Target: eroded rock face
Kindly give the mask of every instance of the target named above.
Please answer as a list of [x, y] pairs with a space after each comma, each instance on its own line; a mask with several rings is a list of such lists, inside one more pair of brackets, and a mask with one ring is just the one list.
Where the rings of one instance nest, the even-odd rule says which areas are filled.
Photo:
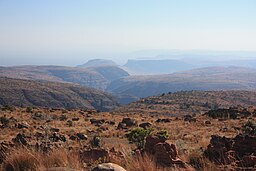
[[178, 158], [178, 154], [176, 146], [169, 141], [166, 141], [166, 139], [162, 137], [153, 136], [149, 136], [146, 138], [145, 151], [146, 152], [153, 155], [157, 163], [157, 164], [165, 166], [173, 166], [175, 165], [179, 167], [186, 167], [186, 164], [182, 160]]
[[204, 155], [212, 161], [213, 161], [218, 164], [230, 164], [234, 162], [240, 167], [255, 167], [256, 165], [256, 136], [243, 135], [239, 134], [241, 135], [238, 135], [234, 138], [229, 138], [218, 136], [216, 135], [212, 136], [210, 143], [204, 153]]
[[93, 171], [126, 171], [124, 168], [116, 164], [112, 163], [102, 163], [104, 164], [100, 164], [96, 167], [91, 170]]

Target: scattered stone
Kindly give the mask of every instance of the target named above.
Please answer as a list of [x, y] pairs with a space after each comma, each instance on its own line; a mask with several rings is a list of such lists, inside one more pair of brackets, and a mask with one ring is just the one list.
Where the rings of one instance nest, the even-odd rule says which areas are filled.
[[60, 115], [59, 119], [60, 121], [64, 121], [68, 119], [68, 118], [65, 114], [61, 114], [63, 115]]
[[145, 129], [146, 129], [152, 126], [152, 124], [148, 122], [144, 122], [144, 123], [139, 124], [139, 127], [141, 127]]
[[211, 125], [211, 122], [208, 120], [206, 120], [205, 123], [205, 125]]
[[72, 121], [79, 121], [79, 118], [78, 117], [74, 117], [73, 119], [72, 117]]
[[91, 170], [93, 171], [126, 171], [124, 168], [116, 164], [112, 163], [103, 163], [101, 164], [100, 164], [96, 167]]
[[21, 133], [17, 134], [15, 138], [11, 140], [13, 140], [13, 142], [24, 145], [27, 145], [27, 138], [26, 140], [27, 137], [23, 134], [19, 134]]
[[69, 127], [73, 126], [73, 123], [70, 119], [69, 121], [68, 119], [67, 124]]
[[77, 133], [76, 136], [81, 140], [87, 140], [88, 139], [87, 135], [85, 135], [81, 133]]
[[29, 128], [29, 124], [26, 122], [21, 122], [23, 123], [19, 123], [15, 126], [20, 129], [27, 128], [25, 129]]
[[102, 125], [105, 121], [104, 119], [90, 119], [91, 124], [97, 125], [98, 126]]
[[128, 127], [137, 126], [137, 121], [133, 120], [135, 119], [127, 118], [123, 118], [121, 123], [120, 121], [117, 128], [118, 129], [127, 129]]
[[167, 123], [171, 122], [171, 119], [167, 118], [163, 119], [158, 119], [157, 118], [156, 123]]

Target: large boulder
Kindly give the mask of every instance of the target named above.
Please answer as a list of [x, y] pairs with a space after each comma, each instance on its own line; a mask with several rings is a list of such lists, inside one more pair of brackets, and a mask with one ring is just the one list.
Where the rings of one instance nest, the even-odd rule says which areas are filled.
[[177, 149], [175, 145], [170, 143], [171, 142], [165, 141], [167, 142], [161, 143], [161, 142], [155, 145], [154, 148], [154, 152], [155, 150], [154, 156], [158, 164], [166, 166], [171, 166], [175, 165], [180, 167], [184, 167], [187, 165], [182, 160], [178, 158], [178, 154]]
[[146, 139], [145, 148], [145, 152], [151, 154], [155, 159], [157, 163], [157, 164], [165, 166], [171, 166], [186, 167], [186, 164], [182, 160], [178, 158], [178, 154], [177, 149], [175, 145], [168, 141], [163, 137], [153, 136], [148, 136]]
[[154, 147], [156, 144], [165, 142], [166, 140], [163, 136], [162, 138], [155, 136], [148, 136], [146, 137], [145, 148], [145, 152], [152, 154], [154, 153]]
[[137, 126], [137, 121], [133, 119], [129, 118], [123, 118], [121, 123], [120, 121], [117, 128], [118, 129], [127, 129], [128, 127]]
[[104, 164], [100, 164], [96, 167], [91, 170], [93, 171], [126, 171], [124, 168], [116, 164], [112, 163], [102, 163]]

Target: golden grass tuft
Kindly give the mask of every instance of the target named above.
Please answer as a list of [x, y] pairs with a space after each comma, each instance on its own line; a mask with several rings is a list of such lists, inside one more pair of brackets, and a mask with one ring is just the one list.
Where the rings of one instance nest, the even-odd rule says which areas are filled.
[[31, 149], [27, 149], [23, 147], [18, 147], [20, 148], [15, 148], [11, 150], [5, 155], [5, 159], [2, 165], [2, 170], [5, 171], [44, 171], [50, 168], [57, 167], [65, 167], [75, 169], [81, 169], [82, 167], [79, 156], [77, 153], [69, 152], [63, 149], [56, 149], [48, 153], [42, 154], [44, 153], [37, 152]]
[[[170, 169], [171, 168], [166, 169], [168, 168], [157, 167], [156, 163], [153, 158], [152, 156], [148, 155], [144, 154], [146, 155], [139, 155], [135, 157], [136, 156], [130, 157], [126, 157], [127, 163], [127, 170], [130, 171], [168, 171], [168, 170], [170, 171]], [[174, 170], [174, 168], [171, 169], [172, 170]]]
[[6, 154], [2, 169], [5, 171], [42, 171], [44, 168], [41, 163], [40, 160], [41, 160], [41, 156], [37, 153], [31, 150], [30, 150], [23, 148], [14, 148]]
[[42, 161], [43, 165], [47, 168], [56, 167], [66, 167], [74, 169], [78, 169], [81, 168], [81, 164], [79, 155], [78, 154], [78, 153], [73, 152], [69, 152], [64, 149], [55, 149], [46, 154], [42, 154]]

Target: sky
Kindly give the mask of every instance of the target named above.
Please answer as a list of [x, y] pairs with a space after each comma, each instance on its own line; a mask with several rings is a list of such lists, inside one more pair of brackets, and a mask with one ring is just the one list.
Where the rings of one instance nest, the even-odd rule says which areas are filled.
[[0, 65], [43, 64], [76, 65], [84, 63], [89, 59], [96, 58], [111, 58], [115, 59], [127, 57], [132, 52], [148, 49], [161, 49], [170, 50], [174, 49], [183, 50], [191, 50], [198, 49], [203, 50], [226, 51], [256, 51], [256, 0], [125, 0], [45, 0], [41, 1], [33, 0], [0, 0]]

